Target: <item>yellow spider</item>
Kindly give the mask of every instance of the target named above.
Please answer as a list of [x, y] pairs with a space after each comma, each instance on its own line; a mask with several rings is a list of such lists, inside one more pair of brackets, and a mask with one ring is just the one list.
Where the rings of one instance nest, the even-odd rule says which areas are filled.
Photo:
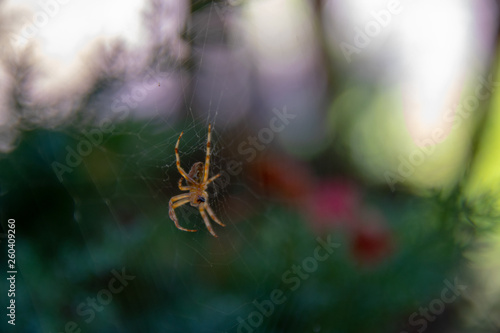
[[[180, 165], [180, 160], [178, 152], [178, 148], [183, 132], [180, 134], [175, 147], [176, 162], [177, 168], [182, 177], [178, 183], [180, 190], [190, 192], [172, 197], [169, 202], [169, 216], [174, 222], [177, 228], [184, 231], [193, 232], [198, 230], [187, 229], [180, 226], [174, 210], [178, 207], [188, 203], [192, 206], [198, 208], [207, 228], [214, 237], [217, 237], [210, 223], [205, 210], [215, 222], [224, 227], [225, 226], [215, 215], [213, 211], [208, 204], [208, 193], [205, 191], [208, 185], [220, 176], [220, 173], [208, 179], [209, 172], [210, 158], [211, 130], [211, 124], [208, 125], [208, 134], [205, 164], [201, 162], [194, 163], [188, 175]], [[186, 180], [187, 186], [182, 185], [183, 178]]]

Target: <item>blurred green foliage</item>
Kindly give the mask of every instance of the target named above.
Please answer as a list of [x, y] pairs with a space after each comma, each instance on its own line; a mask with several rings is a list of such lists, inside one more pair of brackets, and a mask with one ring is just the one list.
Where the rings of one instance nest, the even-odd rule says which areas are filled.
[[[17, 225], [18, 305], [17, 329], [21, 331], [62, 331], [67, 321], [74, 321], [84, 331], [122, 332], [151, 331], [187, 332], [236, 331], [238, 317], [245, 318], [256, 309], [252, 302], [267, 300], [274, 289], [283, 290], [287, 302], [276, 306], [274, 312], [256, 331], [269, 332], [389, 332], [408, 327], [408, 316], [440, 295], [444, 280], [465, 279], [462, 268], [464, 250], [471, 242], [459, 242], [457, 235], [470, 232], [467, 219], [461, 217], [460, 195], [419, 197], [402, 194], [390, 195], [376, 189], [367, 191], [366, 200], [381, 210], [389, 223], [395, 249], [380, 262], [369, 266], [357, 262], [353, 256], [353, 240], [348, 232], [332, 228], [328, 233], [314, 234], [307, 216], [292, 207], [270, 204], [255, 210], [245, 219], [232, 218], [228, 227], [218, 229], [219, 238], [215, 239], [206, 231], [199, 216], [192, 215], [191, 220], [200, 230], [197, 234], [178, 231], [168, 217], [168, 200], [176, 192], [177, 170], [173, 167], [165, 170], [158, 162], [163, 151], [173, 151], [174, 140], [169, 139], [179, 131], [141, 133], [142, 123], [126, 123], [117, 133], [104, 138], [102, 146], [97, 148], [60, 183], [51, 168], [52, 161], [64, 160], [66, 146], [77, 146], [77, 137], [60, 132], [41, 130], [27, 132], [15, 151], [0, 160], [2, 187], [2, 221], [15, 217]], [[282, 274], [312, 255], [319, 237], [325, 239], [329, 234], [340, 246], [293, 292]], [[136, 278], [87, 323], [77, 311], [78, 306], [107, 286], [114, 270], [120, 271], [123, 267]], [[6, 261], [6, 248], [2, 246], [2, 261]], [[161, 148], [158, 153], [142, 153], [155, 148]], [[169, 179], [168, 183], [152, 184], [162, 179]], [[2, 278], [2, 291], [6, 286], [6, 279]]]

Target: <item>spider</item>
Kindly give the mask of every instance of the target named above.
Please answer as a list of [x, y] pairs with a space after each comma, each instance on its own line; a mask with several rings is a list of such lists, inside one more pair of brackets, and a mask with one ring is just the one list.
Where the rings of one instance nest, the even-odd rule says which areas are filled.
[[[215, 237], [217, 237], [211, 225], [206, 213], [217, 223], [225, 228], [225, 226], [215, 215], [208, 203], [208, 193], [205, 191], [208, 185], [220, 176], [220, 173], [208, 179], [210, 162], [211, 127], [209, 123], [205, 163], [199, 162], [194, 163], [188, 174], [181, 166], [178, 151], [179, 142], [184, 132], [180, 134], [175, 147], [176, 162], [177, 168], [182, 177], [179, 181], [178, 185], [180, 190], [189, 192], [172, 197], [169, 202], [169, 216], [174, 222], [177, 228], [184, 231], [195, 232], [198, 230], [187, 229], [180, 226], [174, 210], [183, 205], [189, 203], [194, 207], [198, 207], [200, 213], [209, 232]], [[183, 179], [186, 179], [187, 187], [182, 184]]]

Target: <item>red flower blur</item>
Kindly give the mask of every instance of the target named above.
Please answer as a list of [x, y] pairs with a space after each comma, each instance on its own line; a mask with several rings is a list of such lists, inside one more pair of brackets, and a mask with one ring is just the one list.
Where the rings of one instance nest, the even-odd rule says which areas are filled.
[[385, 219], [379, 211], [374, 209], [365, 210], [365, 209], [356, 224], [356, 227], [352, 235], [352, 254], [358, 263], [369, 265], [376, 264], [382, 261], [392, 253], [393, 245], [392, 235]]
[[252, 166], [253, 176], [258, 180], [260, 192], [285, 204], [297, 205], [302, 208], [314, 231], [321, 234], [335, 229], [346, 232], [346, 236], [351, 240], [351, 253], [354, 259], [361, 264], [376, 264], [388, 256], [392, 250], [392, 236], [384, 216], [377, 210], [366, 206], [362, 199], [362, 189], [355, 181], [345, 178], [340, 178], [327, 179], [319, 181], [314, 179], [307, 167], [295, 160], [283, 155], [268, 155], [256, 161]]
[[312, 227], [320, 232], [333, 226], [351, 228], [355, 220], [356, 213], [361, 203], [361, 194], [359, 189], [355, 183], [349, 180], [339, 178], [320, 182], [310, 197], [307, 207], [311, 217]]
[[308, 168], [303, 164], [285, 155], [268, 155], [259, 159], [252, 165], [253, 177], [258, 180], [260, 186], [259, 190], [264, 194], [277, 199], [285, 201], [287, 203], [294, 205], [302, 203], [309, 194], [313, 188], [314, 180], [310, 173]]
[[320, 182], [311, 194], [306, 207], [312, 228], [319, 233], [324, 233], [333, 229], [346, 232], [347, 237], [351, 238], [351, 254], [359, 264], [377, 264], [392, 253], [392, 236], [384, 216], [376, 209], [367, 207], [363, 202], [361, 189], [353, 180], [337, 178]]

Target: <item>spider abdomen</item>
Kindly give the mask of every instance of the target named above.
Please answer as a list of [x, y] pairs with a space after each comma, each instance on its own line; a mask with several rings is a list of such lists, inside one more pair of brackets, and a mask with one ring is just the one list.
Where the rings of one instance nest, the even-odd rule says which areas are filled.
[[204, 164], [201, 162], [197, 162], [195, 163], [194, 163], [190, 170], [188, 175], [195, 181], [200, 184], [203, 180], [204, 176]]

